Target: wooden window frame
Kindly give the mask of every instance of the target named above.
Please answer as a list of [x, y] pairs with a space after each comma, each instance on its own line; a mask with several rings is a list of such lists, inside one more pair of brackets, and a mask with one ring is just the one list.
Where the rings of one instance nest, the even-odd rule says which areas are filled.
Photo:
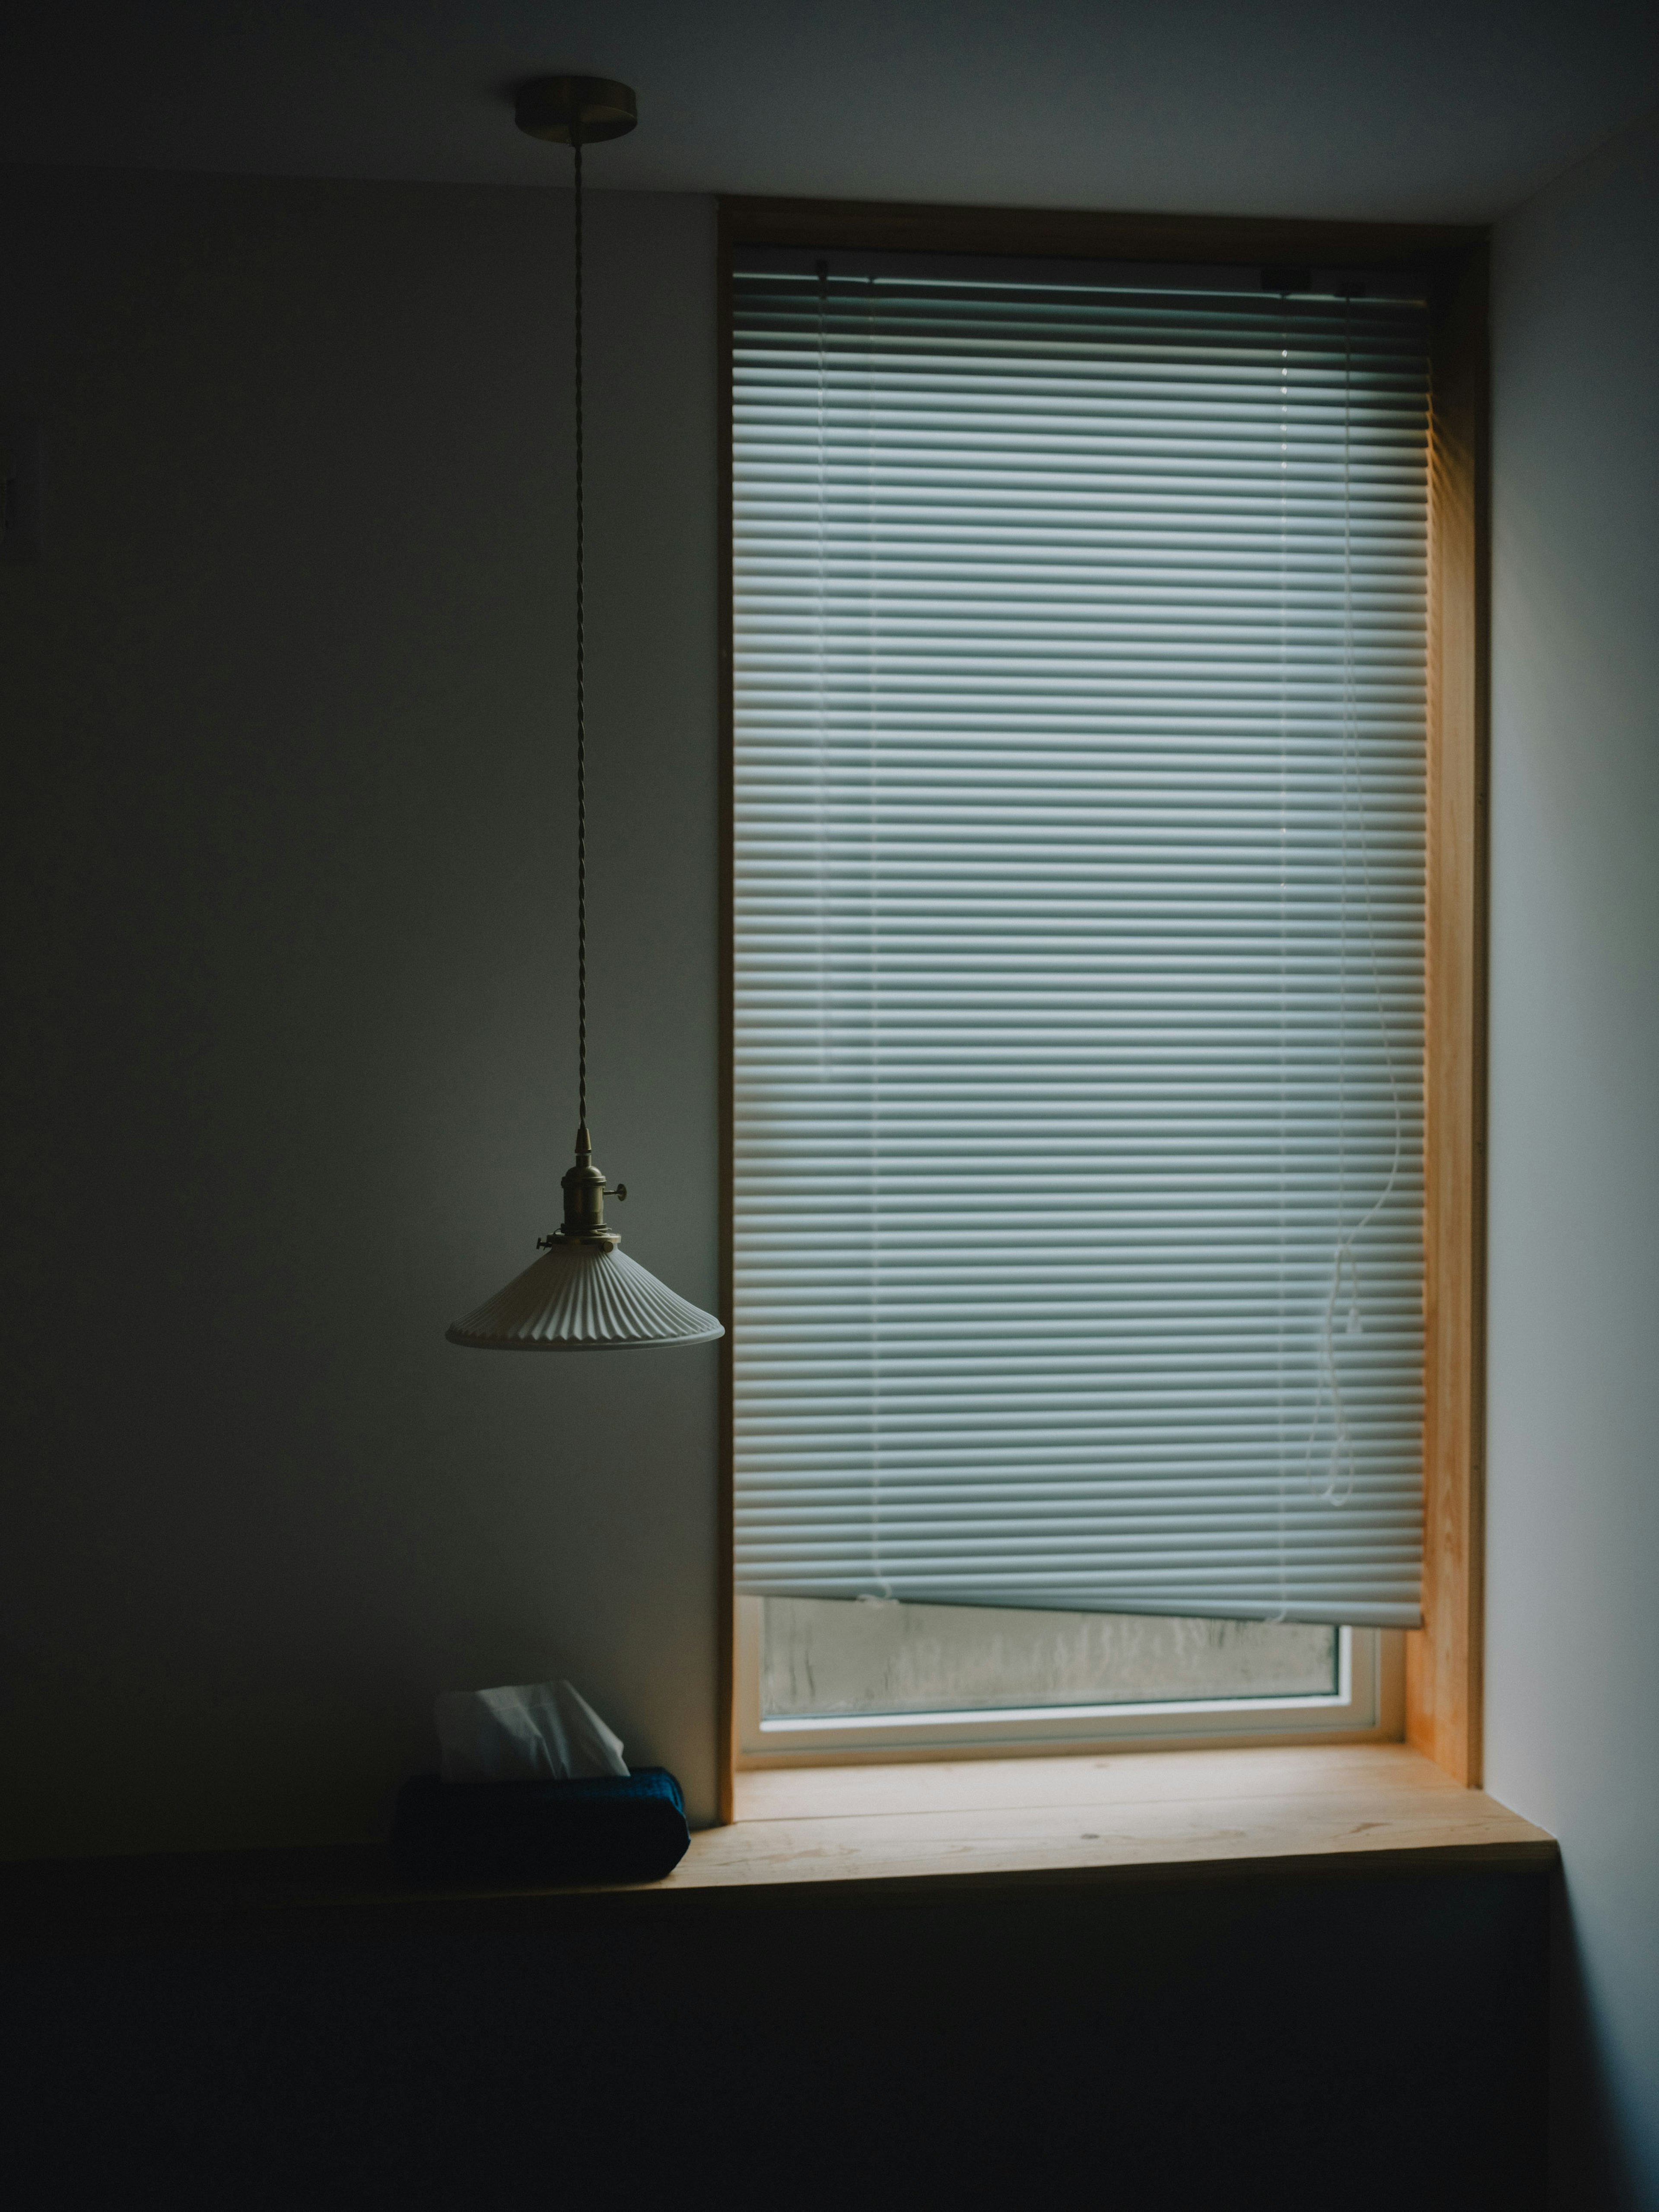
[[[721, 1310], [732, 1312], [733, 904], [732, 905], [732, 285], [733, 249], [757, 246], [1170, 263], [1407, 266], [1427, 273], [1431, 356], [1425, 1026], [1425, 1626], [1407, 1635], [1406, 1737], [1456, 1783], [1477, 1788], [1482, 1777], [1486, 1027], [1488, 808], [1489, 417], [1488, 234], [1485, 228], [1031, 210], [727, 197], [720, 202], [717, 314], [721, 754]], [[721, 1345], [718, 1784], [720, 1821], [733, 1819], [735, 1699], [732, 1334]]]

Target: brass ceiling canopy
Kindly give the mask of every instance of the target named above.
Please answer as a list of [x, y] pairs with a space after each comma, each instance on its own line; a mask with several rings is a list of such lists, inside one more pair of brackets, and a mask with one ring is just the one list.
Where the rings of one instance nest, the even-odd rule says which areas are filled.
[[637, 108], [634, 89], [620, 82], [595, 77], [560, 76], [531, 80], [518, 88], [515, 100], [515, 118], [520, 130], [550, 143], [592, 144], [629, 134], [637, 126]]

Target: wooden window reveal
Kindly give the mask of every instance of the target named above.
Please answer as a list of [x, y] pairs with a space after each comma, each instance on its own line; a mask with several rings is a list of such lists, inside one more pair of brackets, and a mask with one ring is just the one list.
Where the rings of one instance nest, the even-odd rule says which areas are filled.
[[[718, 319], [723, 836], [722, 1310], [732, 1310], [732, 905], [731, 260], [733, 247], [762, 246], [1146, 262], [1408, 267], [1426, 272], [1431, 316], [1425, 1023], [1425, 1626], [1407, 1635], [1407, 1738], [1459, 1784], [1481, 1781], [1488, 639], [1488, 237], [1484, 229], [743, 198], [720, 202]], [[720, 1819], [732, 1818], [734, 1640], [731, 1334], [722, 1340], [721, 1505], [719, 1560]]]

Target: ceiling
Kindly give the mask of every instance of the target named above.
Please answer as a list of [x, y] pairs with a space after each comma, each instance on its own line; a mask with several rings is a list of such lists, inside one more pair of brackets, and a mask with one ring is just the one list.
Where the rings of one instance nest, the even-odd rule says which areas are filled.
[[0, 84], [0, 150], [14, 160], [341, 177], [525, 183], [565, 180], [568, 159], [515, 133], [501, 94], [518, 77], [568, 68], [621, 77], [638, 88], [641, 130], [592, 157], [592, 182], [626, 188], [1368, 218], [1480, 221], [1502, 213], [1659, 101], [1659, 8], [1650, 0], [13, 0]]

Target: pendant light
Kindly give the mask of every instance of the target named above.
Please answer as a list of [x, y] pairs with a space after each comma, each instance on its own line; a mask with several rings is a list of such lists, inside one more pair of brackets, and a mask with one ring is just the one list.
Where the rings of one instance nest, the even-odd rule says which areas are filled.
[[538, 80], [520, 88], [515, 106], [518, 125], [533, 136], [573, 147], [574, 173], [574, 329], [577, 930], [579, 1123], [574, 1165], [562, 1178], [564, 1212], [562, 1227], [537, 1243], [544, 1255], [447, 1332], [448, 1341], [471, 1348], [524, 1351], [589, 1351], [682, 1345], [713, 1340], [725, 1334], [720, 1322], [675, 1294], [618, 1249], [620, 1239], [604, 1219], [604, 1196], [626, 1197], [625, 1185], [610, 1186], [593, 1161], [587, 1123], [586, 1076], [586, 777], [583, 495], [582, 150], [584, 144], [623, 136], [636, 125], [635, 95], [624, 84], [568, 76]]

